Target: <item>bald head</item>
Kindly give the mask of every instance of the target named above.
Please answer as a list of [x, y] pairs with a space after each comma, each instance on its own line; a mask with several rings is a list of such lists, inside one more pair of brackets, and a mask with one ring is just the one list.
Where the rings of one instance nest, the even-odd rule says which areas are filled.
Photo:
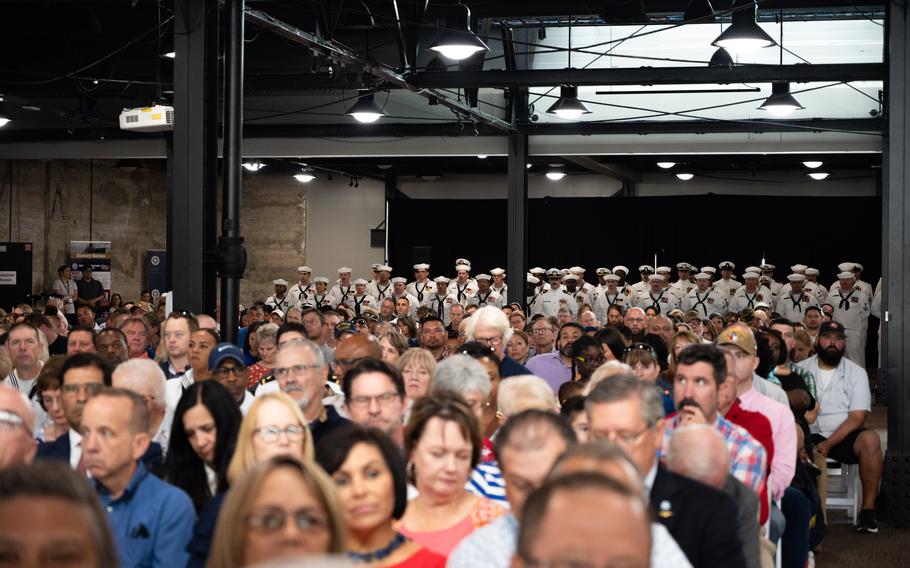
[[197, 317], [198, 325], [199, 329], [210, 329], [217, 330], [217, 323], [215, 319], [211, 316], [207, 314], [199, 314]]
[[702, 424], [690, 424], [677, 429], [671, 437], [667, 459], [667, 465], [671, 471], [684, 476], [706, 484], [717, 489], [723, 489], [729, 468], [729, 452], [721, 435], [712, 425]]
[[30, 463], [34, 458], [37, 448], [37, 444], [33, 437], [33, 432], [35, 424], [35, 415], [27, 398], [16, 390], [4, 384], [0, 384], [0, 429], [0, 470], [8, 469], [20, 465]]
[[360, 359], [370, 358], [381, 359], [382, 351], [381, 347], [377, 339], [373, 336], [365, 333], [348, 335], [337, 344], [334, 357], [335, 362], [345, 371]]
[[666, 344], [668, 344], [673, 334], [673, 327], [672, 323], [668, 317], [661, 315], [657, 315], [652, 318], [648, 324], [648, 332], [660, 336]]

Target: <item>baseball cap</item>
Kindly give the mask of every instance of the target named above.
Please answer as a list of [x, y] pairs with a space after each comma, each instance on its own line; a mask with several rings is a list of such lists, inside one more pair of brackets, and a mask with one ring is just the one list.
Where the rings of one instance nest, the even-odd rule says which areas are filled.
[[846, 337], [845, 329], [843, 325], [836, 321], [827, 321], [822, 323], [819, 329], [818, 335], [820, 336], [829, 333], [833, 333]]
[[718, 336], [716, 342], [717, 346], [731, 345], [735, 346], [747, 353], [755, 355], [757, 351], [757, 345], [753, 334], [750, 328], [744, 324], [735, 323], [729, 326], [722, 331]]
[[243, 350], [236, 345], [226, 342], [222, 342], [215, 347], [210, 354], [208, 363], [209, 369], [215, 369], [224, 361], [228, 359], [233, 359], [245, 367]]

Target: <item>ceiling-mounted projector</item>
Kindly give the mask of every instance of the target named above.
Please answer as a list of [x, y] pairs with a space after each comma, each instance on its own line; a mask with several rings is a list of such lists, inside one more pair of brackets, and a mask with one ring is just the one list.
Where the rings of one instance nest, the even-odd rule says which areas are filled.
[[174, 110], [172, 106], [159, 105], [155, 105], [150, 107], [144, 107], [129, 109], [124, 109], [119, 116], [119, 125], [122, 130], [141, 132], [155, 132], [172, 131], [174, 122]]

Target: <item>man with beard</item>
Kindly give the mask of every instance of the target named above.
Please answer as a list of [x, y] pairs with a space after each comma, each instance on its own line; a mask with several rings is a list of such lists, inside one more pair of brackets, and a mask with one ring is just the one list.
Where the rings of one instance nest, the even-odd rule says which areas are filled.
[[817, 338], [821, 325], [825, 320], [822, 308], [818, 306], [810, 306], [806, 308], [802, 322], [814, 345], [817, 341]]
[[857, 530], [861, 532], [876, 533], [878, 528], [875, 512], [876, 494], [882, 477], [883, 461], [880, 437], [874, 430], [867, 430], [864, 425], [871, 408], [871, 397], [867, 373], [861, 366], [845, 357], [846, 331], [843, 325], [835, 321], [822, 323], [816, 345], [817, 354], [797, 364], [817, 376], [817, 394], [820, 410], [817, 420], [811, 425], [812, 437], [817, 453], [824, 457], [850, 464], [859, 464], [862, 487], [862, 508], [858, 520]]
[[274, 290], [274, 294], [266, 299], [265, 304], [269, 309], [270, 311], [279, 310], [285, 312], [291, 304], [288, 294], [288, 282], [282, 278], [273, 280]]
[[429, 316], [421, 320], [419, 335], [420, 346], [432, 353], [436, 362], [440, 361], [449, 355], [446, 341], [447, 334], [443, 320], [435, 316]]
[[631, 343], [643, 342], [647, 333], [647, 320], [646, 315], [643, 309], [636, 307], [632, 307], [627, 310], [623, 319], [623, 324], [629, 331], [624, 334], [627, 340]]
[[550, 353], [545, 353], [535, 356], [529, 360], [526, 366], [532, 373], [546, 380], [555, 393], [562, 383], [572, 380], [572, 346], [577, 339], [584, 335], [584, 329], [579, 323], [569, 322], [562, 325], [558, 331], [556, 344], [557, 350]]

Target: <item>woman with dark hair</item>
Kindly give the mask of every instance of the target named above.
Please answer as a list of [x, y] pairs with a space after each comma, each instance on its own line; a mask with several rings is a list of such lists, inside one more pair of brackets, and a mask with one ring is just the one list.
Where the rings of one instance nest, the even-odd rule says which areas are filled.
[[123, 308], [123, 303], [122, 296], [118, 293], [113, 293], [110, 298], [110, 304], [109, 309], [112, 311], [119, 308]]
[[607, 361], [621, 361], [626, 344], [622, 334], [616, 327], [604, 327], [596, 333], [594, 337], [599, 341], [603, 349], [603, 355]]
[[191, 498], [198, 513], [215, 495], [226, 491], [228, 485], [226, 473], [236, 444], [237, 436], [242, 420], [240, 411], [235, 401], [226, 389], [216, 381], [206, 381], [192, 385], [184, 391], [175, 409], [169, 447], [165, 465], [165, 480], [185, 491]]
[[63, 312], [72, 323], [74, 322], [75, 312], [75, 303], [78, 298], [78, 288], [71, 276], [71, 269], [68, 265], [64, 264], [57, 268], [57, 277], [51, 285], [49, 292], [61, 295], [63, 302]]
[[417, 342], [418, 334], [417, 326], [413, 319], [410, 315], [404, 315], [398, 317], [396, 321], [400, 332], [408, 341], [409, 345], [416, 340]]
[[603, 348], [600, 342], [593, 337], [587, 335], [583, 335], [573, 343], [571, 349], [572, 371], [573, 381], [577, 381], [583, 384], [587, 384], [595, 371], [606, 362]]
[[349, 424], [334, 431], [318, 444], [316, 460], [333, 479], [345, 520], [347, 531], [347, 554], [351, 560], [360, 564], [398, 568], [445, 567], [446, 558], [410, 540], [395, 529], [394, 523], [402, 517], [407, 506], [407, 481], [404, 461], [399, 449], [391, 439], [380, 430]]

